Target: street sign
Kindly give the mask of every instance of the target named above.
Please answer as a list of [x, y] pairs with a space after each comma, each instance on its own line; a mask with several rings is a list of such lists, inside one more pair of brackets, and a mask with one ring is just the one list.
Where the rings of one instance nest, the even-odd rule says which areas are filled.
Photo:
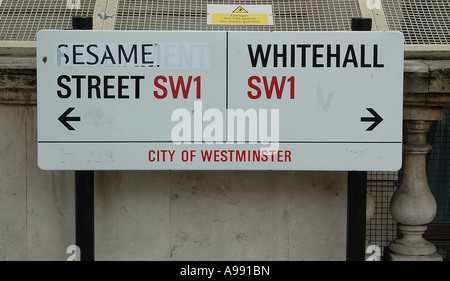
[[39, 32], [37, 41], [38, 89], [38, 164], [41, 169], [58, 170], [187, 170], [192, 169], [215, 170], [397, 170], [401, 167], [402, 143], [403, 60], [403, 35], [398, 32], [246, 32], [206, 31], [61, 31], [45, 30]]

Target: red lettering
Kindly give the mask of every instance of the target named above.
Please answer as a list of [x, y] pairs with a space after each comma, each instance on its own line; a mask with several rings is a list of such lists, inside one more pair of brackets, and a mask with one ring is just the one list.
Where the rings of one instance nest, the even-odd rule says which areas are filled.
[[201, 76], [198, 76], [194, 78], [194, 82], [197, 84], [196, 87], [196, 98], [199, 99], [201, 98]]
[[190, 76], [188, 77], [187, 86], [184, 82], [184, 78], [182, 76], [178, 76], [178, 78], [175, 86], [173, 76], [169, 76], [169, 80], [172, 92], [173, 98], [177, 100], [178, 96], [180, 88], [181, 88], [183, 97], [185, 99], [189, 98], [188, 97], [189, 92], [192, 80], [192, 76]]
[[277, 161], [279, 162], [283, 162], [283, 157], [282, 152], [281, 154], [279, 150], [277, 153]]
[[189, 155], [187, 150], [183, 150], [181, 154], [181, 158], [183, 162], [187, 162], [189, 159]]
[[209, 162], [211, 161], [212, 153], [211, 151], [205, 150], [201, 150], [201, 154], [202, 158], [203, 161], [207, 161]]
[[266, 150], [262, 150], [261, 153], [262, 154], [261, 157], [261, 161], [266, 162], [268, 160], [268, 156], [267, 155], [268, 151]]
[[155, 152], [154, 150], [150, 150], [149, 153], [149, 160], [150, 162], [154, 162], [155, 161], [155, 157], [152, 155], [156, 153]]
[[285, 153], [285, 162], [291, 162], [291, 152], [290, 150], [286, 150]]
[[256, 95], [253, 94], [252, 91], [248, 91], [248, 94], [249, 98], [253, 99], [257, 99], [261, 97], [261, 90], [258, 86], [253, 83], [253, 82], [255, 79], [258, 84], [259, 82], [260, 84], [261, 80], [258, 76], [251, 76], [248, 80], [248, 84], [250, 88], [254, 89], [256, 91]]
[[266, 93], [267, 98], [270, 99], [271, 99], [273, 91], [273, 90], [275, 87], [277, 99], [281, 99], [284, 87], [286, 80], [286, 76], [284, 76], [282, 77], [281, 86], [279, 86], [277, 77], [273, 75], [270, 83], [270, 87], [268, 84], [267, 77], [265, 76], [263, 76], [263, 80], [264, 86]]
[[164, 76], [159, 75], [161, 76], [155, 76], [154, 83], [155, 87], [160, 88], [158, 89], [162, 90], [162, 94], [159, 94], [158, 91], [155, 90], [154, 92], [154, 96], [159, 99], [164, 99], [167, 95], [168, 92], [166, 87], [158, 82], [160, 81], [161, 79], [163, 83], [167, 82], [167, 78]]
[[168, 88], [163, 84], [169, 82], [173, 98], [177, 99], [180, 93], [184, 99], [188, 98], [191, 87], [192, 81], [195, 83], [196, 89], [196, 98], [199, 99], [201, 98], [201, 76], [196, 76], [194, 79], [193, 76], [188, 76], [186, 83], [183, 76], [176, 77], [172, 76], [164, 77], [166, 76], [159, 75], [154, 78], [154, 83], [155, 87], [161, 91], [154, 90], [154, 96], [159, 99], [163, 99], [167, 97], [168, 93]]
[[292, 76], [287, 79], [287, 80], [290, 84], [290, 99], [294, 99], [295, 97], [295, 83], [294, 76]]
[[239, 162], [245, 161], [245, 151], [242, 151], [236, 150], [236, 161]]
[[214, 150], [214, 162], [219, 162], [219, 150]]
[[290, 100], [295, 98], [295, 78], [296, 77], [292, 76], [288, 78], [286, 76], [282, 76], [280, 82], [277, 76], [272, 76], [269, 78], [266, 76], [262, 76], [262, 80], [259, 76], [251, 76], [248, 80], [248, 85], [253, 91], [249, 90], [247, 93], [249, 98], [254, 99], [258, 99], [261, 97], [262, 91], [261, 87], [257, 84], [263, 82], [264, 86], [264, 89], [267, 99], [271, 99], [275, 94], [277, 99], [281, 99], [285, 88], [286, 82], [289, 83]]
[[227, 160], [227, 151], [226, 150], [222, 150], [221, 153], [222, 158], [221, 159], [222, 162], [226, 162]]

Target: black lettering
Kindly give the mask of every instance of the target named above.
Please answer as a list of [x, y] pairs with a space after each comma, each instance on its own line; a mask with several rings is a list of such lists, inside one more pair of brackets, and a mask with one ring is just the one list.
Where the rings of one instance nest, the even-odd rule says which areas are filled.
[[291, 46], [291, 67], [295, 67], [295, 47], [296, 47], [293, 43]]
[[371, 64], [366, 64], [365, 61], [365, 46], [363, 43], [361, 46], [361, 66], [362, 68], [366, 68], [371, 67]]
[[108, 80], [113, 79], [116, 77], [114, 76], [104, 76], [104, 97], [105, 99], [109, 99], [114, 98], [114, 95], [109, 95], [108, 93], [109, 89], [113, 89], [114, 87], [115, 86], [110, 84], [109, 85]]
[[120, 44], [118, 47], [119, 51], [119, 64], [123, 63], [122, 62], [122, 55], [125, 60], [127, 64], [128, 63], [130, 62], [132, 57], [134, 58], [134, 64], [137, 64], [137, 45], [135, 44], [133, 44], [130, 52], [128, 57], [127, 55], [123, 45]]
[[324, 47], [324, 45], [313, 45], [313, 67], [324, 67], [324, 64], [317, 63], [317, 58], [319, 58], [323, 57], [323, 54], [319, 53], [318, 54], [318, 49]]
[[99, 58], [95, 52], [91, 51], [91, 48], [95, 47], [95, 48], [99, 47], [95, 44], [91, 44], [87, 46], [87, 51], [93, 58], [94, 56], [94, 60], [93, 62], [87, 61], [87, 64], [90, 65], [94, 65], [98, 63], [99, 59]]
[[128, 76], [118, 76], [118, 99], [129, 99], [129, 96], [123, 94], [123, 89], [128, 89], [128, 85], [124, 85], [123, 82], [124, 79], [128, 79], [130, 77]]
[[267, 66], [269, 56], [271, 48], [271, 44], [268, 44], [266, 50], [266, 51], [265, 55], [261, 44], [258, 44], [256, 48], [256, 53], [253, 53], [252, 45], [248, 44], [248, 49], [252, 67], [256, 67], [258, 62], [258, 60], [260, 57], [262, 66], [265, 67]]
[[140, 80], [144, 79], [146, 77], [142, 76], [131, 76], [130, 78], [135, 80], [135, 98], [138, 99], [140, 98]]
[[[96, 76], [88, 76], [88, 98], [92, 98], [93, 88], [96, 92], [96, 98], [101, 98], [101, 97], [100, 87], [101, 81], [100, 77]], [[94, 85], [93, 80], [96, 80], [96, 82]]]
[[301, 49], [301, 55], [302, 53], [301, 62], [301, 67], [306, 67], [306, 49], [311, 47], [311, 45], [309, 44], [297, 44], [296, 46]]
[[373, 67], [382, 68], [384, 67], [384, 64], [379, 64], [378, 61], [378, 45], [376, 44], [374, 44], [373, 57]]
[[154, 62], [150, 60], [148, 61], [146, 60], [146, 56], [152, 54], [152, 52], [146, 51], [146, 47], [151, 47], [154, 45], [152, 44], [142, 44], [142, 64], [153, 64]]
[[349, 45], [347, 49], [343, 64], [343, 67], [346, 67], [348, 63], [352, 62], [354, 67], [358, 67], [358, 64], [356, 58], [355, 52], [353, 46], [354, 45]]
[[282, 45], [282, 52], [280, 53], [278, 53], [278, 44], [274, 44], [274, 51], [273, 55], [274, 61], [274, 67], [278, 67], [278, 58], [282, 58], [282, 63], [283, 67], [286, 67], [287, 63], [287, 45], [285, 44]]
[[76, 80], [76, 96], [77, 98], [81, 98], [81, 88], [82, 82], [81, 84], [82, 79], [84, 79], [87, 77], [84, 75], [72, 75], [72, 78]]
[[77, 61], [77, 56], [82, 55], [83, 55], [83, 53], [79, 53], [77, 52], [77, 48], [84, 47], [84, 45], [74, 45], [72, 46], [73, 52], [72, 54], [73, 58], [73, 64], [80, 64], [82, 65], [86, 63], [82, 62]]
[[108, 45], [106, 45], [105, 52], [102, 59], [101, 64], [104, 64], [105, 60], [110, 60], [112, 64], [116, 64], [116, 63], [110, 49]]
[[60, 75], [57, 79], [57, 85], [62, 88], [66, 90], [66, 94], [63, 94], [61, 90], [57, 90], [57, 93], [58, 97], [64, 99], [70, 97], [71, 93], [71, 88], [67, 85], [62, 82], [63, 79], [67, 81], [68, 82], [70, 82], [70, 77], [66, 75]]
[[335, 63], [336, 67], [340, 67], [340, 44], [337, 44], [336, 46], [335, 53], [332, 53], [332, 47], [329, 43], [327, 46], [327, 67], [331, 67], [332, 63], [331, 61], [333, 57], [334, 59], [335, 57]]

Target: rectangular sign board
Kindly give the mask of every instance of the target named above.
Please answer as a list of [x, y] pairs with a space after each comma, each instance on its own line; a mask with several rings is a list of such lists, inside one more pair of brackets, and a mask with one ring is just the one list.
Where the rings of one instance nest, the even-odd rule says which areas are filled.
[[403, 63], [403, 35], [398, 32], [257, 32], [193, 31], [66, 31], [45, 30], [38, 32], [37, 49], [38, 164], [41, 169], [52, 170], [334, 170], [386, 171], [397, 170], [401, 167], [402, 143]]

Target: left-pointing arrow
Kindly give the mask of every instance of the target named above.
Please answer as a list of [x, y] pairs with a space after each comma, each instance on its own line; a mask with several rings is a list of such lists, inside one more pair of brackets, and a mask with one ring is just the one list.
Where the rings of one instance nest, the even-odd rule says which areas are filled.
[[76, 108], [71, 107], [67, 109], [58, 119], [68, 130], [75, 130], [75, 128], [71, 126], [68, 122], [69, 121], [81, 121], [81, 117], [71, 117], [67, 116]]

